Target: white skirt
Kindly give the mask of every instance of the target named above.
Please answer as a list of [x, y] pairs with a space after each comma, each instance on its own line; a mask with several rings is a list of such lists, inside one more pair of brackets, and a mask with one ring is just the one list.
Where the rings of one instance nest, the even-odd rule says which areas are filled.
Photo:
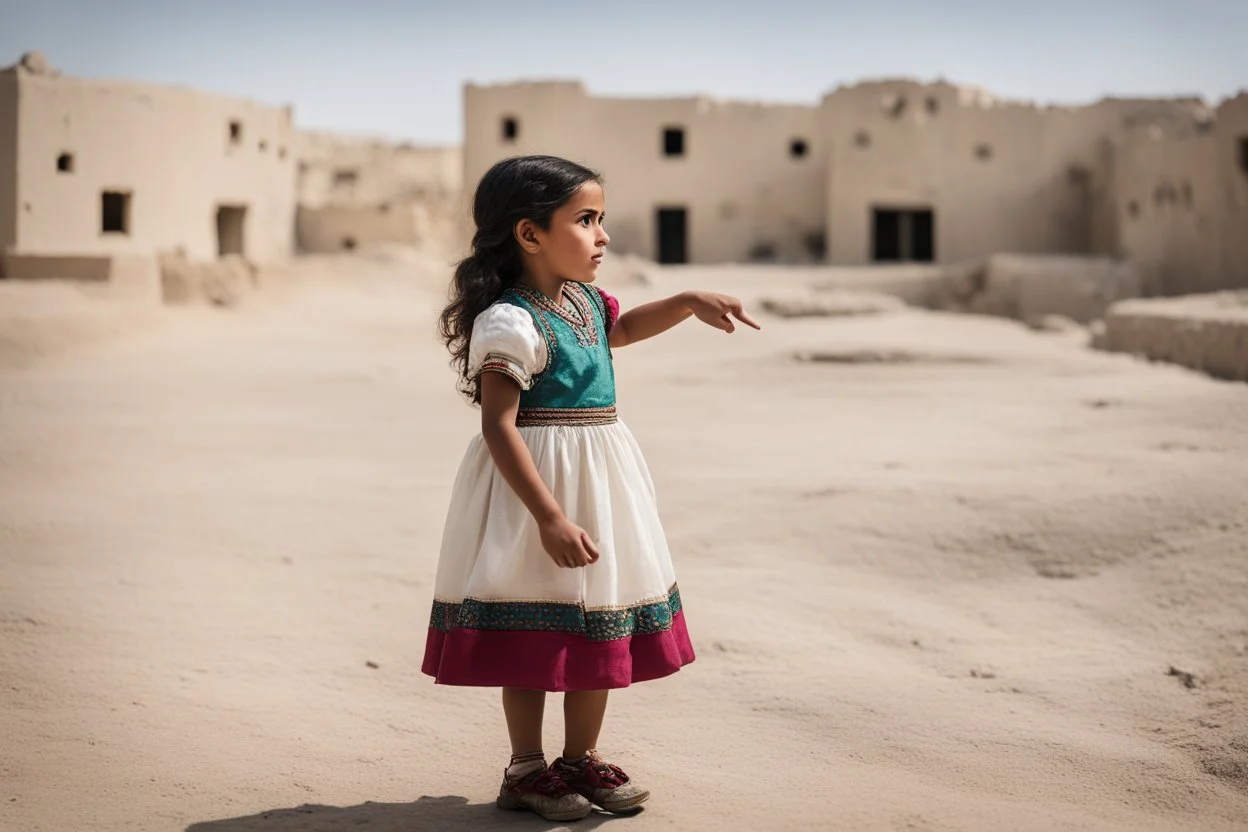
[[[568, 518], [586, 531], [600, 554], [597, 562], [582, 568], [559, 568], [544, 550], [536, 522], [497, 468], [481, 435], [471, 440], [456, 479], [445, 525], [435, 583], [434, 606], [424, 670], [442, 683], [508, 685], [555, 690], [615, 687], [668, 674], [693, 660], [669, 549], [658, 514], [655, 487], [638, 444], [622, 421], [601, 425], [548, 425], [518, 428], [541, 477]], [[508, 649], [527, 653], [525, 662], [508, 660]]]
[[571, 569], [558, 567], [543, 548], [535, 520], [496, 468], [490, 452], [480, 434], [471, 441], [456, 478], [443, 537], [435, 585], [435, 599], [453, 603], [468, 598], [487, 600], [555, 601], [582, 604], [588, 609], [616, 607], [666, 597], [676, 578], [657, 510], [655, 488], [639, 446], [623, 422], [605, 425], [518, 427], [542, 479], [569, 519], [584, 529], [597, 547], [601, 558], [589, 567]]

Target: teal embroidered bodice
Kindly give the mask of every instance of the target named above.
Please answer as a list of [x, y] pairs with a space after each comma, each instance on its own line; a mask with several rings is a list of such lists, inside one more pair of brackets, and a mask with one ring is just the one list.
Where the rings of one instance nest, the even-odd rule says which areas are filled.
[[613, 363], [608, 343], [607, 310], [599, 292], [592, 287], [570, 281], [565, 285], [564, 294], [571, 303], [572, 309], [556, 304], [540, 292], [521, 286], [513, 287], [504, 293], [502, 300], [529, 312], [546, 343], [547, 365], [535, 374], [532, 386], [520, 394], [520, 411], [534, 413], [557, 410], [614, 411], [616, 396]]

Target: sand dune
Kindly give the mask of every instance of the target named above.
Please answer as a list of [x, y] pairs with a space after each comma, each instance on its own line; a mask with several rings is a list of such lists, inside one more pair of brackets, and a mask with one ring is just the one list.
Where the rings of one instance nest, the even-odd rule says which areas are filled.
[[[1084, 349], [1082, 333], [1037, 334], [1009, 321], [904, 311], [838, 319], [766, 318], [764, 332], [727, 336], [691, 322], [664, 338], [617, 352], [621, 410], [651, 461], [699, 661], [673, 678], [616, 693], [601, 746], [656, 792], [643, 814], [616, 822], [634, 829], [1056, 830], [1231, 830], [1248, 828], [1248, 386]], [[564, 828], [498, 812], [491, 804], [507, 751], [496, 691], [437, 688], [418, 671], [444, 507], [475, 413], [459, 401], [431, 326], [445, 288], [430, 263], [332, 261], [300, 288], [232, 310], [164, 310], [155, 325], [51, 348], [6, 318], [0, 338], [19, 359], [0, 364], [0, 675], [4, 712], [0, 828], [18, 830], [400, 830]], [[662, 271], [653, 286], [615, 286], [625, 306], [692, 284], [738, 292], [756, 305], [783, 277], [760, 284], [748, 269]], [[558, 719], [548, 724], [549, 749], [558, 748]], [[596, 828], [611, 818], [597, 815], [573, 827]]]

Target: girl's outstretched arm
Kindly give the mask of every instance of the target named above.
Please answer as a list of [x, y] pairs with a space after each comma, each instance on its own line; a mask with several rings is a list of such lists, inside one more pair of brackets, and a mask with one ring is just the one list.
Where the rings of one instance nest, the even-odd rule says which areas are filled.
[[733, 297], [710, 292], [690, 291], [638, 306], [621, 315], [611, 332], [607, 342], [613, 348], [625, 346], [658, 335], [694, 315], [705, 323], [730, 333], [735, 331], [734, 318], [756, 329], [762, 329], [743, 309], [741, 301]]
[[484, 372], [480, 377], [482, 423], [482, 436], [501, 475], [516, 493], [537, 522], [543, 546], [554, 562], [561, 567], [580, 567], [596, 562], [599, 554], [593, 542], [585, 531], [567, 518], [541, 477], [529, 451], [515, 424], [519, 406], [520, 387], [510, 378], [498, 372]]

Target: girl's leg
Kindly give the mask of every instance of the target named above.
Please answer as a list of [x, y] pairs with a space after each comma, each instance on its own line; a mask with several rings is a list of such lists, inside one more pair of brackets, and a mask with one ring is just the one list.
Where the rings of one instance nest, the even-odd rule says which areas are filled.
[[542, 751], [544, 705], [546, 695], [544, 691], [504, 687], [502, 691], [502, 700], [513, 756], [525, 755]]
[[564, 696], [565, 742], [562, 757], [566, 760], [580, 759], [589, 751], [596, 748], [605, 714], [608, 697], [608, 690], [566, 692]]

